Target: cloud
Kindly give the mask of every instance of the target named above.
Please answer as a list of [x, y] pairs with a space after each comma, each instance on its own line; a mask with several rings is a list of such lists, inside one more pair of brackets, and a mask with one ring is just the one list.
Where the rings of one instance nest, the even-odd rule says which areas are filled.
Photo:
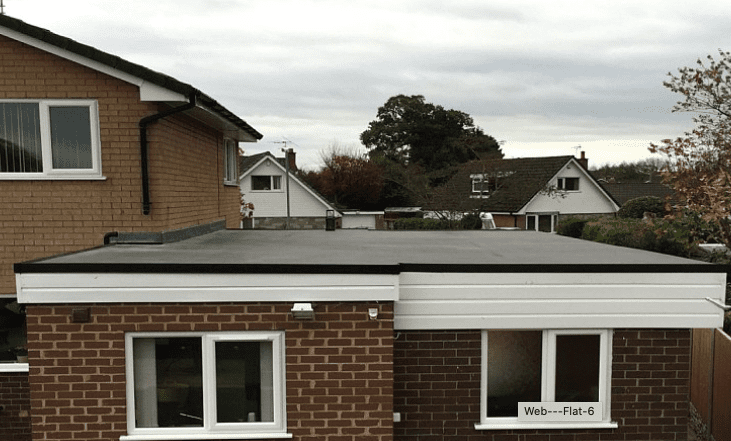
[[619, 159], [624, 145], [628, 157], [637, 154], [637, 142], [676, 136], [691, 127], [689, 117], [668, 112], [678, 98], [661, 86], [667, 73], [721, 48], [729, 49], [728, 18], [731, 14], [731, 4], [712, 2], [689, 5], [679, 1], [617, 1], [607, 2], [522, 0], [495, 2], [480, 0], [366, 0], [354, 3], [337, 0], [206, 0], [159, 0], [143, 2], [26, 0], [5, 5], [7, 14], [170, 75], [200, 88], [256, 127], [266, 137], [257, 148], [275, 150], [277, 146], [263, 141], [290, 138], [299, 147], [298, 160], [317, 162], [317, 152], [334, 142], [358, 146], [358, 137], [388, 98], [398, 94], [423, 94], [429, 102], [468, 112], [486, 132], [515, 146], [545, 144], [547, 152], [554, 143], [582, 144], [610, 149]]

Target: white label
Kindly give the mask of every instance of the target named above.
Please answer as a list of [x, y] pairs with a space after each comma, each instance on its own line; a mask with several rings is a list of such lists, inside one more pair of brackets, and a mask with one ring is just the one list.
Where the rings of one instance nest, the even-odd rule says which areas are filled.
[[535, 422], [601, 422], [603, 415], [601, 402], [519, 402], [518, 421]]

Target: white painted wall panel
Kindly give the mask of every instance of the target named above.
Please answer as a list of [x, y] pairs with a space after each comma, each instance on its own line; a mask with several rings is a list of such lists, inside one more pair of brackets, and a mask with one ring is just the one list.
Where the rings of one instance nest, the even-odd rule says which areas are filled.
[[[268, 158], [259, 165], [242, 179], [240, 186], [241, 190], [244, 194], [244, 201], [254, 203], [253, 217], [286, 217], [287, 213], [286, 178], [285, 171]], [[294, 180], [290, 178], [290, 216], [295, 217], [325, 217], [328, 207], [304, 187]], [[281, 176], [282, 183], [280, 191], [251, 191], [251, 175]]]
[[25, 273], [16, 275], [17, 294], [19, 303], [86, 303], [90, 302], [105, 303], [128, 302], [200, 302], [301, 301], [344, 301], [355, 300], [392, 301], [398, 298], [398, 275], [336, 274], [134, 274], [100, 273], [49, 274]]
[[395, 305], [395, 329], [508, 329], [656, 327], [689, 328], [721, 327], [723, 320], [723, 311], [705, 298], [723, 300], [725, 295], [725, 273], [632, 273], [626, 274], [590, 273], [405, 273], [401, 275], [399, 300]]
[[580, 179], [579, 192], [570, 191], [563, 193], [564, 197], [556, 195], [539, 194], [522, 209], [520, 214], [530, 213], [551, 212], [559, 212], [562, 214], [603, 213], [612, 213], [616, 212], [616, 208], [604, 193], [591, 181], [583, 170], [580, 170], [576, 164], [569, 164], [569, 168], [564, 167], [548, 185], [557, 186], [557, 178], [576, 177]]

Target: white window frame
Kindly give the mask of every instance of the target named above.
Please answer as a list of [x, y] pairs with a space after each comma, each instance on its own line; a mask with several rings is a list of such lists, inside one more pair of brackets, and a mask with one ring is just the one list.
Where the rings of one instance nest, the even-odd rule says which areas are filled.
[[[578, 177], [565, 177], [561, 178], [557, 178], [557, 189], [562, 191], [569, 192], [579, 192], [581, 188], [580, 182], [581, 182], [580, 178]], [[565, 184], [567, 179], [576, 179], [577, 187], [576, 189], [566, 189], [566, 184]]]
[[[261, 175], [252, 175], [251, 178], [252, 179], [251, 184], [251, 192], [283, 192], [282, 175], [269, 175], [263, 174]], [[253, 187], [253, 180], [254, 176], [261, 177], [269, 177], [270, 181], [270, 190], [255, 190]], [[275, 188], [274, 184], [275, 180], [274, 178], [279, 178], [279, 188]]]
[[[43, 172], [26, 172], [22, 173], [8, 172], [0, 172], [0, 180], [103, 180], [101, 164], [101, 142], [98, 105], [97, 100], [76, 100], [72, 99], [54, 100], [4, 99], [0, 103], [38, 103], [39, 109], [41, 145]], [[50, 107], [88, 107], [90, 118], [91, 159], [92, 167], [84, 169], [54, 169], [52, 165]]]
[[[187, 440], [198, 439], [203, 440], [226, 439], [261, 439], [292, 438], [291, 434], [286, 433], [286, 384], [284, 331], [246, 331], [242, 332], [134, 332], [125, 334], [127, 413], [128, 435], [121, 436], [120, 441], [165, 440]], [[135, 398], [133, 341], [137, 338], [174, 338], [177, 337], [201, 337], [202, 344], [203, 412], [203, 427], [136, 428], [135, 423], [136, 419]], [[219, 423], [216, 420], [216, 413], [215, 343], [222, 341], [272, 342], [273, 401], [274, 422]]]
[[237, 152], [238, 150], [236, 141], [226, 137], [223, 144], [223, 181], [224, 185], [238, 185], [237, 160], [238, 156]]
[[477, 430], [535, 429], [594, 429], [617, 428], [619, 424], [611, 421], [611, 375], [612, 343], [613, 329], [564, 329], [560, 330], [542, 330], [542, 342], [541, 401], [548, 402], [554, 402], [555, 386], [556, 344], [556, 335], [600, 335], [599, 400], [602, 404], [602, 422], [519, 422], [517, 417], [487, 417], [488, 395], [487, 373], [488, 335], [488, 330], [482, 330], [481, 379], [481, 391], [480, 422], [474, 425]]

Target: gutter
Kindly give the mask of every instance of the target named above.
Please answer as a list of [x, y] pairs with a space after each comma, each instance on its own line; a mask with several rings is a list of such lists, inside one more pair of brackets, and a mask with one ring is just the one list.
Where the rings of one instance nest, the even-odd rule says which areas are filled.
[[142, 211], [143, 215], [149, 215], [151, 208], [149, 181], [148, 154], [147, 126], [152, 123], [177, 113], [183, 112], [195, 107], [197, 103], [197, 98], [200, 92], [195, 90], [189, 97], [189, 103], [181, 106], [166, 110], [156, 114], [147, 116], [143, 118], [139, 121], [140, 135], [141, 174], [142, 180]]

